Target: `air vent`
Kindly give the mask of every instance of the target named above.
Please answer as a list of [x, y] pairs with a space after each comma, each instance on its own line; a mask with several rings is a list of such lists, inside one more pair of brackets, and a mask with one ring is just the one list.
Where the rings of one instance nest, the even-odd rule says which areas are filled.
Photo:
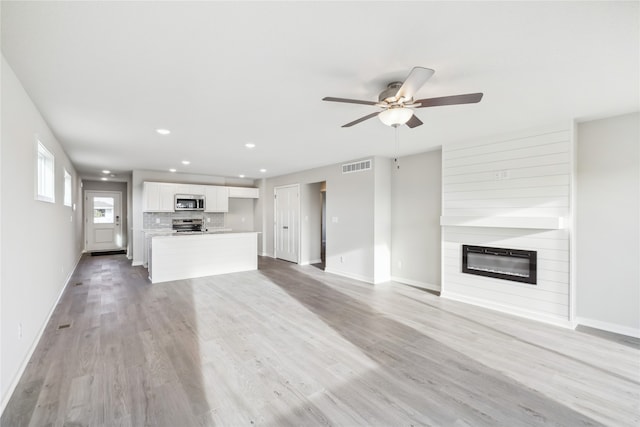
[[62, 324], [57, 327], [58, 330], [63, 329], [70, 328], [71, 326], [71, 324], [69, 323], [67, 324]]
[[345, 164], [342, 165], [342, 173], [344, 174], [349, 173], [360, 172], [371, 169], [371, 159], [361, 161]]

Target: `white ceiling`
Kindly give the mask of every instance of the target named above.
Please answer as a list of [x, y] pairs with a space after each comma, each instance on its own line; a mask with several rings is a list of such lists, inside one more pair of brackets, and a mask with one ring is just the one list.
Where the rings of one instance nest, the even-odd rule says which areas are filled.
[[[571, 119], [586, 120], [640, 110], [639, 2], [121, 2], [2, 2], [2, 52], [78, 169], [86, 177], [97, 176], [104, 167], [120, 173], [135, 169], [166, 170], [173, 167], [182, 172], [234, 177], [244, 173], [248, 177], [273, 176], [372, 155], [395, 155], [394, 131], [375, 118], [347, 129], [339, 126], [374, 111], [376, 107], [323, 102], [324, 95], [373, 100], [389, 81], [403, 80], [414, 65], [436, 69], [436, 73], [415, 96], [422, 98], [484, 91], [484, 99], [478, 104], [419, 109], [416, 114], [425, 124], [414, 129], [400, 128], [400, 155], [422, 152], [443, 144], [515, 131]], [[173, 132], [164, 138], [153, 131], [157, 128], [168, 128]], [[253, 151], [243, 147], [248, 141], [257, 144]], [[184, 158], [193, 162], [187, 167], [179, 164]]]

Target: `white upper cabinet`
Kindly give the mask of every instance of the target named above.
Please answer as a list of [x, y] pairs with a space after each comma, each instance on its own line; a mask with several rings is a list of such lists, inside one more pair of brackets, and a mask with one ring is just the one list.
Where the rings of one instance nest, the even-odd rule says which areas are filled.
[[229, 198], [259, 198], [259, 188], [232, 187], [228, 187], [229, 189]]
[[176, 184], [176, 194], [187, 195], [204, 195], [206, 186], [202, 185], [184, 184]]
[[176, 185], [171, 183], [143, 182], [143, 212], [174, 212], [175, 204], [174, 197], [176, 193]]
[[175, 212], [175, 194], [188, 195], [205, 195], [205, 212], [228, 212], [229, 208], [229, 198], [259, 198], [259, 188], [232, 187], [190, 184], [143, 182], [143, 212]]
[[205, 204], [205, 212], [228, 212], [229, 205], [228, 201], [229, 197], [229, 188], [221, 186], [204, 186]]

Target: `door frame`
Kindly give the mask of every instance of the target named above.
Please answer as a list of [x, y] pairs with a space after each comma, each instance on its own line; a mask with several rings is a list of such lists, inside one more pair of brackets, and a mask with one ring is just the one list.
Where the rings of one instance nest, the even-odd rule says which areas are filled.
[[[109, 194], [119, 194], [120, 222], [120, 230], [121, 238], [124, 238], [123, 223], [123, 213], [122, 203], [123, 195], [121, 191], [101, 190], [84, 190], [83, 193], [84, 201], [83, 226], [84, 252], [88, 252], [87, 246], [88, 242], [88, 221], [90, 217], [89, 212], [88, 193]], [[119, 249], [123, 249], [124, 246]]]
[[301, 207], [300, 186], [299, 182], [295, 184], [293, 184], [278, 186], [274, 187], [274, 195], [273, 228], [273, 248], [274, 258], [277, 258], [277, 208], [278, 200], [276, 196], [278, 189], [290, 188], [295, 187], [297, 190], [298, 198], [297, 196], [298, 206], [298, 216], [297, 220], [298, 240], [296, 258], [296, 264], [300, 264], [300, 260], [301, 242], [302, 235], [300, 226], [301, 222]]

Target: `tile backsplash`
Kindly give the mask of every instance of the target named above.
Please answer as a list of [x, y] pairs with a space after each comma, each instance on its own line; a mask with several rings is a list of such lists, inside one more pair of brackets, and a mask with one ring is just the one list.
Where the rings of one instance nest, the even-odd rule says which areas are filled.
[[[147, 212], [143, 213], [143, 229], [168, 229], [172, 228], [172, 219], [204, 219], [204, 228], [220, 228], [225, 227], [225, 213], [206, 213], [200, 212], [186, 211], [184, 212], [178, 212], [174, 213], [170, 212], [164, 213]], [[207, 222], [209, 218], [211, 222]]]

